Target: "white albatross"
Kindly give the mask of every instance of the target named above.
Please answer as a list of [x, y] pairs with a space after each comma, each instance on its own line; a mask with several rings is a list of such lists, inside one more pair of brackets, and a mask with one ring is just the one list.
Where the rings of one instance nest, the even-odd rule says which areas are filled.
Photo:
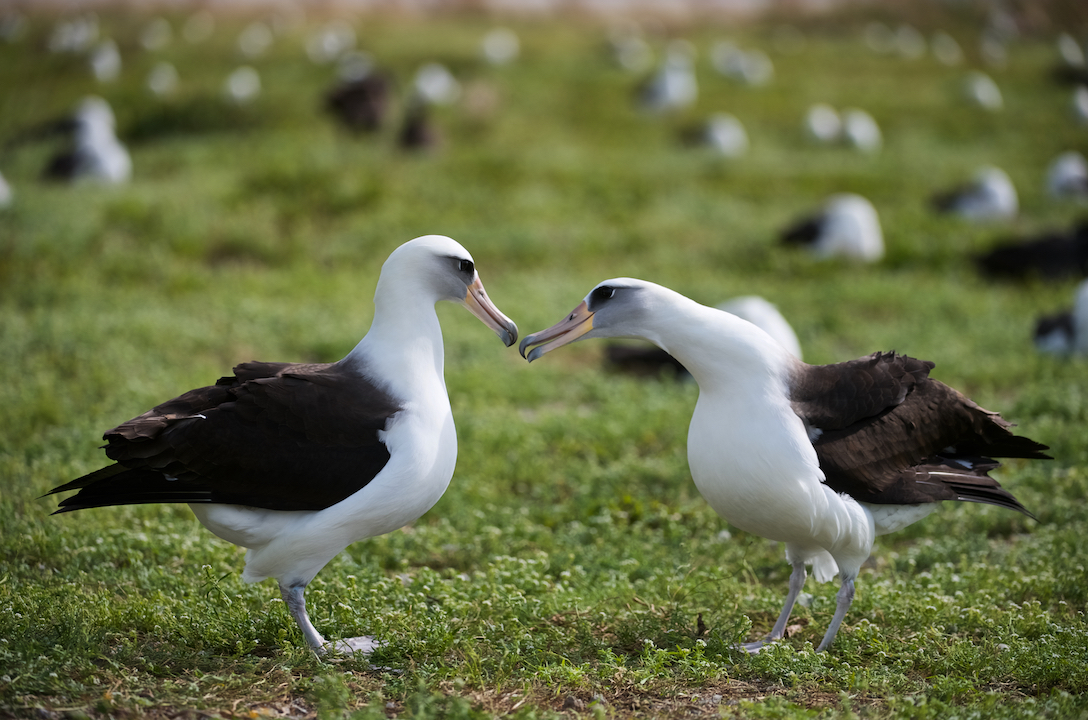
[[450, 238], [433, 235], [417, 238], [397, 248], [383, 265], [375, 294], [375, 312], [369, 332], [344, 359], [333, 363], [309, 364], [249, 362], [212, 386], [193, 390], [105, 433], [105, 452], [116, 463], [54, 489], [51, 493], [80, 489], [78, 494], [61, 501], [59, 512], [111, 505], [168, 502], [188, 502], [199, 521], [217, 536], [248, 549], [243, 577], [248, 583], [276, 577], [283, 598], [309, 646], [320, 655], [328, 650], [368, 652], [376, 644], [366, 636], [328, 644], [307, 618], [304, 588], [331, 559], [355, 541], [394, 531], [420, 517], [440, 499], [453, 475], [457, 451], [456, 434], [443, 374], [443, 339], [434, 304], [443, 300], [462, 303], [509, 346], [517, 340], [517, 327], [489, 300], [468, 251]]
[[863, 262], [875, 262], [883, 258], [885, 251], [882, 229], [876, 209], [867, 198], [853, 193], [839, 193], [828, 198], [819, 212], [796, 222], [781, 233], [780, 238], [784, 244], [805, 246], [816, 259], [842, 257]]
[[529, 362], [561, 346], [580, 339], [599, 337], [637, 337], [651, 341], [680, 360], [701, 388], [688, 433], [688, 462], [696, 486], [717, 514], [742, 530], [784, 543], [792, 570], [785, 606], [767, 638], [742, 646], [751, 653], [782, 636], [811, 564], [818, 581], [828, 581], [838, 572], [841, 582], [835, 614], [817, 650], [828, 649], [854, 598], [854, 582], [878, 535], [894, 532], [932, 513], [943, 500], [981, 501], [1031, 514], [986, 473], [1000, 465], [990, 457], [1044, 458], [1045, 446], [1007, 431], [1010, 423], [927, 375], [934, 364], [891, 353], [878, 353], [849, 362], [819, 366], [805, 364], [753, 324], [648, 282], [621, 277], [598, 284], [562, 323], [524, 338], [519, 349]]

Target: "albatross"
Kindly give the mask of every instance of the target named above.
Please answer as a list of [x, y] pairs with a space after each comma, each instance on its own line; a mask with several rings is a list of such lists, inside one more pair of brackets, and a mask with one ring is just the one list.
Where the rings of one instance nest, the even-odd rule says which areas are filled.
[[835, 614], [817, 650], [829, 648], [854, 598], [855, 580], [878, 535], [894, 532], [932, 513], [944, 499], [993, 504], [1034, 516], [987, 473], [1000, 465], [992, 457], [1046, 458], [1046, 446], [1008, 431], [1011, 423], [927, 375], [935, 364], [887, 351], [832, 365], [806, 365], [758, 327], [731, 314], [701, 305], [660, 285], [622, 277], [597, 285], [562, 322], [523, 339], [519, 351], [530, 362], [572, 341], [597, 337], [637, 337], [649, 340], [677, 358], [697, 381], [700, 391], [688, 433], [688, 461], [695, 485], [714, 510], [737, 528], [784, 543], [792, 571], [784, 607], [767, 638], [742, 645], [749, 653], [783, 637], [792, 608], [804, 585], [809, 564], [820, 582], [840, 576]]
[[211, 386], [192, 390], [106, 432], [104, 451], [115, 463], [53, 489], [51, 493], [80, 490], [60, 503], [58, 513], [112, 505], [170, 502], [187, 502], [199, 521], [218, 537], [248, 549], [243, 577], [248, 583], [274, 577], [287, 607], [309, 645], [318, 655], [330, 650], [370, 652], [377, 644], [367, 636], [327, 643], [308, 618], [304, 594], [306, 586], [329, 561], [353, 542], [395, 530], [419, 518], [440, 499], [453, 475], [457, 451], [456, 434], [443, 374], [443, 339], [434, 305], [444, 300], [462, 304], [510, 346], [517, 340], [517, 327], [489, 300], [469, 252], [449, 237], [429, 235], [404, 243], [384, 262], [375, 293], [373, 323], [365, 336], [342, 360], [328, 364], [245, 362]]

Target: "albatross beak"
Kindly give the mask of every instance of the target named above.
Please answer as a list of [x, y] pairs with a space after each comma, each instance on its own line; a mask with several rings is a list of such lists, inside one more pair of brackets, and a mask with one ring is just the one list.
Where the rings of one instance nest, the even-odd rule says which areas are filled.
[[[593, 313], [589, 311], [587, 303], [583, 300], [566, 319], [547, 329], [525, 337], [519, 348], [522, 355], [530, 362], [551, 351], [566, 344], [573, 342], [593, 329]], [[526, 355], [527, 349], [534, 346], [538, 346]]]
[[518, 330], [516, 324], [502, 313], [492, 302], [488, 296], [478, 275], [468, 289], [463, 303], [469, 311], [497, 334], [507, 347], [513, 345], [518, 336]]

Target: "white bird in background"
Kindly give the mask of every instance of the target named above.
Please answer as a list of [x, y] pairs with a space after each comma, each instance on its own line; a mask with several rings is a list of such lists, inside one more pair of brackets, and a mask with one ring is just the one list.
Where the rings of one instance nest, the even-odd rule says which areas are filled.
[[325, 64], [335, 60], [345, 53], [355, 49], [357, 39], [354, 29], [347, 23], [341, 20], [333, 20], [310, 35], [306, 45], [307, 56], [316, 64]]
[[1047, 189], [1052, 196], [1058, 198], [1088, 198], [1088, 163], [1080, 152], [1070, 151], [1058, 156], [1050, 165], [1047, 172]]
[[652, 113], [666, 113], [684, 109], [694, 104], [698, 96], [698, 85], [693, 66], [695, 50], [690, 42], [682, 40], [672, 40], [666, 48], [665, 57], [657, 72], [644, 84], [639, 88], [638, 97], [639, 105], [645, 110]]
[[243, 105], [253, 101], [260, 95], [262, 86], [260, 76], [257, 70], [250, 66], [241, 66], [230, 73], [224, 83], [224, 92], [228, 99], [237, 104]]
[[1010, 178], [1002, 169], [992, 166], [984, 166], [977, 171], [972, 182], [950, 191], [936, 195], [933, 199], [933, 204], [938, 211], [951, 213], [972, 221], [990, 221], [1007, 220], [1015, 218], [1018, 212], [1018, 196]]
[[818, 366], [804, 364], [758, 327], [733, 315], [704, 306], [659, 285], [629, 278], [618, 278], [598, 284], [561, 323], [523, 339], [519, 350], [530, 362], [567, 343], [594, 337], [635, 337], [651, 341], [681, 362], [699, 385], [699, 396], [688, 430], [688, 461], [694, 483], [712, 508], [729, 523], [749, 533], [784, 543], [792, 571], [783, 610], [766, 639], [742, 645], [749, 653], [783, 637], [792, 609], [806, 581], [808, 564], [819, 582], [840, 577], [835, 614], [816, 650], [829, 648], [853, 601], [855, 578], [871, 554], [876, 536], [894, 532], [931, 514], [945, 499], [987, 503], [1031, 514], [987, 473], [1000, 465], [992, 457], [1046, 458], [1044, 445], [1008, 432], [1011, 424], [949, 387], [927, 377], [934, 364], [891, 353], [878, 353], [849, 362]]
[[148, 75], [146, 83], [149, 91], [156, 96], [163, 97], [172, 94], [177, 88], [179, 81], [178, 73], [173, 64], [165, 61], [159, 61], [152, 69]]
[[734, 315], [755, 325], [764, 331], [785, 348], [788, 352], [799, 360], [804, 359], [800, 343], [794, 330], [775, 305], [760, 296], [740, 296], [718, 304], [717, 309]]
[[820, 212], [801, 219], [781, 233], [781, 241], [786, 244], [804, 245], [817, 258], [843, 257], [864, 262], [874, 262], [883, 258], [885, 250], [882, 231], [876, 209], [868, 199], [854, 193], [842, 193], [829, 197]]
[[164, 49], [172, 43], [173, 35], [173, 31], [170, 22], [165, 18], [161, 17], [157, 17], [148, 22], [141, 30], [139, 40], [144, 49], [154, 52]]
[[[795, 331], [774, 304], [759, 296], [751, 295], [733, 298], [717, 305], [717, 309], [734, 315], [759, 327], [799, 360], [803, 359], [802, 350]], [[658, 377], [671, 374], [680, 379], [690, 379], [690, 375], [680, 362], [659, 347], [645, 347], [641, 344], [617, 343], [606, 346], [606, 365], [611, 369], [638, 375]]]
[[820, 143], [828, 144], [838, 141], [843, 131], [842, 121], [837, 111], [831, 106], [825, 103], [816, 103], [808, 108], [805, 118], [805, 129], [810, 138]]
[[774, 69], [773, 63], [766, 53], [758, 49], [745, 51], [729, 41], [719, 41], [711, 47], [711, 64], [720, 74], [748, 85], [761, 86], [768, 84], [773, 79]]
[[1039, 351], [1050, 354], [1063, 355], [1088, 355], [1088, 281], [1083, 281], [1078, 287], [1074, 297], [1074, 307], [1070, 310], [1039, 318], [1036, 325], [1034, 336], [1034, 343]]
[[930, 43], [934, 56], [938, 61], [947, 66], [953, 66], [961, 64], [964, 58], [962, 49], [958, 42], [950, 35], [943, 31], [937, 31], [933, 36]]
[[843, 124], [843, 135], [849, 144], [859, 150], [869, 153], [874, 153], [880, 150], [882, 145], [882, 135], [879, 127], [874, 118], [866, 111], [854, 108], [844, 109], [842, 114]]
[[459, 82], [444, 64], [436, 62], [431, 62], [425, 64], [418, 69], [413, 80], [414, 93], [417, 98], [430, 105], [451, 105], [461, 97], [461, 86]]
[[111, 39], [106, 39], [101, 42], [92, 50], [89, 61], [93, 75], [100, 82], [112, 82], [119, 77], [122, 66], [122, 59], [116, 42]]
[[4, 175], [0, 174], [0, 209], [5, 209], [11, 206], [14, 199], [14, 194], [10, 185], [3, 176]]
[[246, 362], [212, 386], [190, 391], [106, 432], [105, 452], [116, 463], [56, 488], [51, 493], [80, 490], [60, 503], [60, 512], [114, 505], [169, 502], [188, 503], [198, 520], [215, 535], [248, 549], [243, 578], [248, 583], [276, 577], [284, 602], [310, 648], [320, 655], [329, 650], [367, 653], [377, 645], [370, 636], [328, 643], [312, 624], [306, 611], [305, 588], [321, 569], [351, 543], [398, 529], [420, 517], [441, 498], [455, 470], [457, 439], [445, 382], [443, 340], [435, 306], [440, 300], [461, 303], [510, 346], [517, 340], [517, 327], [490, 302], [467, 250], [450, 238], [432, 235], [414, 239], [395, 250], [383, 265], [374, 298], [375, 311], [369, 332], [345, 358], [332, 364]]
[[895, 49], [901, 57], [912, 60], [917, 60], [925, 55], [927, 48], [926, 42], [924, 36], [916, 29], [909, 25], [904, 24], [899, 26], [895, 33]]
[[1072, 101], [1072, 107], [1075, 118], [1082, 124], [1088, 124], [1088, 86], [1078, 85], [1073, 94]]
[[1003, 105], [1003, 97], [997, 85], [989, 76], [984, 73], [975, 71], [969, 74], [966, 79], [964, 85], [966, 97], [975, 104], [987, 110], [994, 111], [1002, 109]]
[[80, 103], [72, 119], [57, 125], [58, 129], [70, 129], [73, 135], [74, 147], [53, 157], [44, 172], [45, 178], [72, 181], [87, 179], [113, 184], [127, 183], [131, 176], [132, 164], [130, 155], [115, 133], [115, 117], [108, 102], [98, 96], [89, 96]]
[[78, 53], [83, 52], [90, 48], [99, 38], [99, 25], [97, 16], [93, 13], [87, 13], [78, 16], [62, 20], [55, 25], [46, 44], [50, 52], [59, 53]]
[[252, 59], [259, 57], [265, 54], [273, 43], [273, 32], [266, 23], [259, 21], [253, 21], [242, 30], [237, 39], [237, 45], [240, 52], [246, 57]]
[[517, 34], [508, 28], [495, 28], [487, 33], [481, 41], [481, 54], [487, 62], [493, 65], [506, 65], [518, 58], [520, 51], [520, 41]]
[[704, 129], [704, 140], [707, 146], [722, 156], [728, 158], [739, 158], [747, 153], [749, 146], [749, 138], [742, 123], [734, 116], [728, 113], [716, 113], [709, 118]]
[[608, 43], [615, 62], [623, 69], [631, 73], [643, 73], [653, 65], [654, 55], [648, 42], [642, 37], [641, 32], [637, 25], [632, 23], [610, 26], [608, 33]]
[[1079, 43], [1069, 33], [1061, 33], [1058, 38], [1057, 45], [1060, 56], [1065, 64], [1075, 68], [1082, 68], [1086, 65], [1084, 52]]

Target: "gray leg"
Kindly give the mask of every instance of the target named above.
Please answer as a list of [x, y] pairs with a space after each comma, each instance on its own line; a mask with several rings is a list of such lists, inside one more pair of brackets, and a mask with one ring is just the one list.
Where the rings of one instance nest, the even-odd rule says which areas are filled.
[[779, 640], [784, 636], [787, 623], [799, 595], [804, 586], [807, 577], [807, 573], [803, 562], [797, 562], [792, 565], [792, 570], [789, 582], [789, 589], [784, 606], [770, 634], [762, 640], [741, 644], [740, 647], [750, 653], [757, 653], [765, 644]]
[[331, 643], [326, 641], [313, 625], [308, 617], [304, 595], [305, 585], [288, 585], [280, 584], [279, 588], [290, 613], [297, 623], [309, 647], [318, 655], [323, 655], [327, 652], [331, 651], [351, 654], [357, 652], [368, 654], [380, 645], [374, 638], [366, 636], [345, 639]]
[[308, 645], [316, 654], [323, 654], [326, 650], [326, 641], [312, 624], [308, 617], [304, 595], [305, 585], [289, 585], [279, 584], [282, 597], [290, 613], [299, 626]]
[[832, 620], [820, 644], [817, 648], [818, 652], [826, 650], [832, 643], [844, 618], [852, 603], [855, 594], [854, 577], [848, 577], [844, 575], [842, 579], [842, 584], [837, 595], [837, 607]]

